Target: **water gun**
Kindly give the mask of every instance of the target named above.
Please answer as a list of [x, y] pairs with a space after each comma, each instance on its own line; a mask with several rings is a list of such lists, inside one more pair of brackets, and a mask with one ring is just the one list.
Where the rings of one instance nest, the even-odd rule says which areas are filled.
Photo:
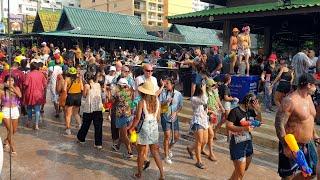
[[261, 126], [261, 122], [257, 120], [252, 118], [251, 120], [251, 117], [248, 121], [246, 120], [241, 120], [240, 122], [241, 126], [250, 126], [255, 127], [253, 128], [260, 127]]
[[137, 131], [132, 131], [130, 135], [130, 142], [132, 143], [136, 143], [137, 141], [138, 136], [136, 132]]
[[288, 134], [284, 137], [285, 141], [290, 149], [290, 150], [294, 152], [296, 156], [295, 160], [298, 165], [300, 170], [301, 170], [304, 177], [311, 176], [313, 171], [312, 170], [309, 166], [306, 161], [305, 156], [302, 150], [300, 150], [296, 140], [293, 134]]

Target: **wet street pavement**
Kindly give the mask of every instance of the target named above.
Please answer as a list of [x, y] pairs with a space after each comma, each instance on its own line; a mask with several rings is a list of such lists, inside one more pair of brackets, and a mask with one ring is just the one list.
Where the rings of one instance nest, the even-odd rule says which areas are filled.
[[[71, 179], [107, 179], [133, 179], [132, 176], [136, 169], [136, 156], [130, 160], [124, 159], [122, 155], [125, 151], [125, 147], [121, 146], [121, 152], [114, 152], [111, 148], [112, 142], [110, 128], [110, 122], [105, 120], [103, 129], [104, 133], [103, 140], [103, 150], [98, 150], [93, 147], [93, 129], [91, 128], [88, 134], [86, 144], [82, 145], [77, 143], [75, 135], [77, 131], [74, 123], [72, 131], [73, 135], [68, 137], [63, 135], [64, 131], [64, 122], [62, 116], [58, 119], [54, 118], [53, 106], [47, 103], [42, 125], [39, 131], [37, 131], [21, 126], [25, 120], [25, 116], [21, 118], [19, 128], [15, 138], [17, 149], [17, 156], [12, 158], [12, 179], [41, 179], [54, 179], [58, 180]], [[188, 159], [188, 154], [186, 150], [186, 145], [191, 144], [192, 140], [188, 134], [188, 125], [181, 122], [181, 132], [183, 135], [180, 141], [173, 149], [173, 165], [168, 165], [163, 162], [166, 179], [220, 179], [224, 180], [229, 178], [233, 170], [233, 165], [229, 157], [229, 151], [224, 136], [219, 136], [214, 149], [219, 162], [212, 162], [203, 157], [207, 169], [201, 170], [194, 166], [195, 160]], [[276, 170], [276, 160], [273, 152], [267, 153], [262, 150], [255, 150], [256, 155], [251, 166], [245, 176], [245, 179], [253, 180], [260, 179], [279, 179]], [[157, 179], [159, 175], [155, 162], [151, 159], [151, 167], [143, 173], [143, 179]], [[10, 178], [9, 154], [5, 153], [3, 170], [1, 176], [2, 179], [6, 180]], [[0, 130], [1, 138], [4, 139], [6, 132], [5, 128], [1, 126]], [[162, 135], [159, 142], [162, 144]]]

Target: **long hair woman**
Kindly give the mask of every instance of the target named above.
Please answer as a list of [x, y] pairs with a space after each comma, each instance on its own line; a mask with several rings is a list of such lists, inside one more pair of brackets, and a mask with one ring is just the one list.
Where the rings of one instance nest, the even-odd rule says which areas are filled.
[[234, 165], [234, 170], [230, 180], [242, 180], [244, 176], [245, 172], [248, 168], [251, 162], [253, 153], [253, 148], [251, 131], [254, 129], [250, 126], [243, 126], [241, 125], [243, 121], [249, 121], [253, 118], [259, 121], [262, 121], [261, 111], [261, 107], [255, 95], [248, 93], [244, 98], [239, 105], [239, 106], [231, 110], [227, 119], [227, 123], [226, 128], [232, 133], [229, 146], [231, 159]]
[[72, 114], [74, 115], [80, 129], [81, 125], [81, 119], [79, 113], [79, 109], [81, 105], [81, 100], [82, 96], [83, 86], [82, 78], [79, 72], [74, 67], [70, 67], [68, 71], [68, 76], [65, 80], [64, 91], [68, 92], [67, 93], [67, 96], [65, 106], [65, 111], [66, 131], [66, 135], [71, 135], [71, 118]]
[[[137, 109], [135, 118], [132, 126], [129, 131], [131, 132], [139, 123], [141, 120], [141, 127], [138, 131], [138, 138], [137, 142], [138, 158], [137, 157], [138, 172], [133, 176], [136, 178], [141, 178], [147, 147], [148, 145], [152, 155], [153, 156], [158, 167], [160, 172], [160, 179], [164, 179], [164, 175], [162, 162], [160, 158], [158, 141], [159, 137], [158, 127], [158, 123], [160, 120], [160, 103], [157, 98], [155, 89], [153, 84], [151, 81], [147, 80], [144, 84], [138, 87], [138, 90], [141, 94], [142, 99], [139, 103]], [[145, 117], [141, 119], [142, 115]]]
[[274, 98], [274, 101], [277, 107], [279, 107], [283, 98], [291, 91], [291, 87], [293, 82], [294, 76], [294, 71], [293, 71], [290, 69], [285, 61], [286, 60], [281, 59], [280, 62], [280, 70], [277, 76], [273, 82], [272, 85], [273, 87], [277, 82], [278, 84], [278, 86], [277, 86]]
[[15, 82], [14, 78], [7, 75], [4, 79], [4, 87], [2, 92], [0, 92], [1, 102], [3, 106], [2, 110], [4, 115], [3, 118], [4, 123], [7, 130], [7, 136], [5, 140], [4, 141], [4, 149], [5, 151], [9, 151], [12, 155], [16, 155], [16, 150], [14, 144], [13, 137], [17, 130], [18, 124], [18, 120], [20, 115], [19, 112], [19, 100], [22, 96], [20, 89], [16, 84], [15, 86]]
[[191, 101], [193, 113], [193, 116], [190, 125], [191, 129], [194, 133], [195, 139], [196, 139], [194, 145], [191, 147], [188, 146], [187, 149], [191, 159], [193, 159], [193, 156], [192, 151], [195, 150], [196, 159], [196, 163], [195, 166], [201, 169], [205, 169], [205, 167], [202, 161], [201, 156], [201, 151], [203, 147], [207, 142], [206, 142], [208, 138], [208, 131], [209, 125], [207, 111], [206, 105], [207, 107], [208, 98], [206, 94], [206, 86], [204, 85], [197, 85], [195, 89], [194, 95], [191, 97]]

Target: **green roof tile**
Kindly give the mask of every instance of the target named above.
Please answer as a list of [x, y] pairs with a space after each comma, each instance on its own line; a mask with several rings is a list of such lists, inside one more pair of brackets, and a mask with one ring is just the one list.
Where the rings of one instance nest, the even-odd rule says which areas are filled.
[[[146, 39], [151, 40], [157, 40], [158, 38], [154, 36], [148, 35], [142, 24], [138, 18], [134, 16], [110, 13], [85, 9], [69, 7], [65, 7], [63, 10], [63, 13], [72, 27], [69, 33], [83, 35], [103, 36], [124, 38]], [[59, 24], [66, 20], [62, 17]]]
[[211, 29], [197, 27], [181, 25], [173, 24], [169, 31], [172, 31], [177, 30], [179, 34], [184, 36], [186, 40], [187, 43], [201, 44], [206, 45], [213, 45], [222, 46], [222, 42], [217, 38], [216, 31]]
[[294, 9], [311, 7], [318, 6], [320, 7], [320, 0], [292, 0], [291, 2], [292, 4], [287, 6], [283, 6], [281, 2], [270, 3], [266, 3], [250, 5], [231, 7], [217, 8], [206, 10], [190, 13], [177, 15], [173, 16], [169, 16], [166, 18], [170, 20], [177, 19], [189, 18], [198, 17], [213, 16], [226, 15], [237, 14], [250, 13], [268, 11], [283, 10], [290, 9]]

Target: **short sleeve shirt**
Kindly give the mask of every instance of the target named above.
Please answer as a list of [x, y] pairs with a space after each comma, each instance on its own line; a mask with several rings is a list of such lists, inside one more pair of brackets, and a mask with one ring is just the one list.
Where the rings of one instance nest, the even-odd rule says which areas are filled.
[[[169, 107], [168, 112], [165, 113], [165, 115], [169, 117], [172, 112], [176, 112], [179, 108], [183, 106], [183, 99], [182, 95], [179, 91], [175, 90], [174, 89], [174, 93], [169, 92], [165, 90], [166, 91], [162, 91], [159, 98], [161, 104], [165, 102], [170, 98], [173, 98], [172, 103]], [[168, 117], [167, 119], [169, 119]]]
[[240, 109], [240, 107], [235, 107], [237, 108], [232, 109], [229, 114], [228, 117], [228, 121], [233, 122], [234, 125], [237, 126], [241, 126], [240, 121], [244, 119], [249, 119], [251, 117], [255, 117], [257, 116], [253, 110], [250, 110], [246, 112]]
[[230, 88], [226, 85], [224, 84], [220, 86], [219, 91], [220, 99], [223, 100], [224, 100], [224, 96], [227, 95], [227, 96], [231, 96]]

